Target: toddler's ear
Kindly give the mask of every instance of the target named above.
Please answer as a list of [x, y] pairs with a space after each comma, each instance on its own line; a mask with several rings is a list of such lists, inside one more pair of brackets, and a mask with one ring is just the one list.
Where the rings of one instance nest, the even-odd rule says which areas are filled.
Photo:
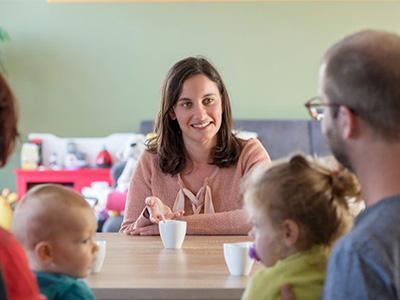
[[53, 249], [50, 243], [46, 241], [40, 241], [35, 247], [35, 253], [38, 258], [43, 263], [48, 263], [52, 262], [53, 258]]
[[297, 223], [291, 219], [287, 219], [283, 221], [282, 225], [283, 233], [283, 237], [286, 247], [294, 247], [298, 241], [300, 233], [300, 229]]

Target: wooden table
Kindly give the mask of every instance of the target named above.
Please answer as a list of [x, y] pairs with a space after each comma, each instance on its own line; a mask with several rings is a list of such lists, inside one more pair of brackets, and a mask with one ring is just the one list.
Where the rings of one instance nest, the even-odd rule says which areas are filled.
[[[249, 277], [242, 277], [230, 276], [223, 257], [223, 242], [238, 242], [250, 239], [246, 236], [186, 236], [182, 249], [176, 250], [170, 250], [164, 249], [159, 236], [148, 237], [128, 236], [117, 233], [102, 233], [97, 235], [97, 240], [107, 240], [107, 250], [105, 262], [100, 273], [90, 275], [87, 279], [87, 283], [93, 290], [97, 298], [114, 300], [123, 299], [239, 299], [245, 287]], [[262, 266], [255, 264], [251, 273]]]

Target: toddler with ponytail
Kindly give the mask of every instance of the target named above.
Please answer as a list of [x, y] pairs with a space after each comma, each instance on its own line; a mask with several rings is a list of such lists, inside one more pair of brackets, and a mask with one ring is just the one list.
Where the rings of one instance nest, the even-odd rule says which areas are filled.
[[348, 206], [348, 199], [359, 199], [360, 193], [360, 187], [354, 175], [344, 168], [330, 168], [314, 160], [306, 158], [302, 155], [295, 155], [289, 159], [261, 166], [251, 172], [244, 180], [242, 184], [242, 190], [246, 209], [249, 215], [252, 225], [251, 234], [255, 243], [254, 255], [267, 267], [254, 275], [242, 296], [242, 300], [258, 299], [280, 299], [280, 290], [283, 285], [290, 284], [295, 294], [295, 299], [320, 299], [325, 275], [326, 266], [330, 248], [336, 240], [350, 228], [352, 219]]

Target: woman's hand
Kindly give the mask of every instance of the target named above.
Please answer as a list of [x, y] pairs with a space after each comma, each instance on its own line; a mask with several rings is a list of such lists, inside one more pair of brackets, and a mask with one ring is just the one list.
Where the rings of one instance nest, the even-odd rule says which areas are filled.
[[124, 231], [125, 234], [132, 235], [159, 235], [158, 224], [162, 219], [160, 209], [164, 215], [165, 219], [175, 219], [183, 216], [184, 212], [183, 210], [176, 212], [172, 212], [172, 210], [167, 206], [156, 196], [146, 197], [145, 201], [146, 209], [149, 213], [149, 219], [141, 214], [134, 224], [134, 225]]
[[139, 235], [144, 236], [155, 235], [159, 235], [159, 233], [158, 224], [150, 224], [152, 225], [148, 225], [141, 227], [136, 227], [136, 226], [132, 229], [128, 231], [124, 231], [125, 234], [132, 235]]
[[[171, 208], [164, 204], [159, 198], [154, 196], [150, 196], [145, 199], [145, 204], [148, 210], [149, 214], [149, 220], [154, 223], [158, 224], [162, 219], [162, 214], [164, 215], [165, 219], [175, 219], [180, 217], [183, 216], [184, 212], [185, 211], [181, 210], [176, 212], [172, 212]], [[157, 235], [158, 233], [158, 226], [157, 228]]]
[[136, 229], [136, 235], [145, 236], [155, 235], [159, 235], [159, 229], [158, 224], [153, 224], [151, 225], [139, 228]]

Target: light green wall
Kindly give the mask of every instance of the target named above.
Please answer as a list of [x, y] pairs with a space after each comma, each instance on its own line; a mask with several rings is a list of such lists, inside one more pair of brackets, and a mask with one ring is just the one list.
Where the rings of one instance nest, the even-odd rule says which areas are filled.
[[[160, 86], [165, 73], [174, 62], [186, 56], [200, 54], [206, 56], [215, 64], [222, 74], [232, 98], [234, 117], [239, 118], [307, 118], [306, 112], [302, 105], [307, 98], [316, 94], [318, 64], [324, 50], [336, 40], [353, 31], [369, 27], [400, 32], [400, 4], [382, 1], [370, 2], [288, 2], [196, 4], [190, 3], [151, 4], [147, 3], [115, 4], [48, 4], [46, 0], [0, 0], [0, 26], [7, 30], [13, 40], [0, 46], [2, 58], [7, 70], [7, 76], [20, 103], [20, 128], [24, 138], [28, 132], [49, 132], [62, 136], [101, 136], [116, 132], [137, 131], [140, 120], [153, 118], [158, 107]], [[14, 157], [8, 167], [0, 171], [0, 186], [14, 187], [13, 169], [18, 165], [18, 157]]]

